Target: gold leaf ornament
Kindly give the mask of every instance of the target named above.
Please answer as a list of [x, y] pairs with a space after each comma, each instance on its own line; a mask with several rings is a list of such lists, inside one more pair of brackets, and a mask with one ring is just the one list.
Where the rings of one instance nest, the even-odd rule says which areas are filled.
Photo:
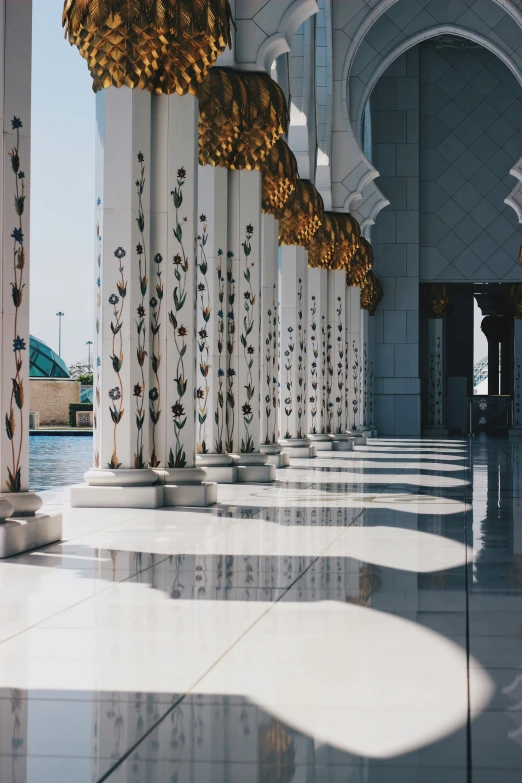
[[315, 234], [324, 222], [324, 204], [321, 196], [313, 184], [307, 180], [298, 180], [295, 189], [288, 199], [284, 207], [277, 216], [279, 220], [279, 241], [281, 245], [299, 245], [308, 247], [312, 241]]
[[506, 295], [507, 310], [511, 316], [516, 319], [522, 319], [522, 283], [513, 283], [508, 288]]
[[349, 271], [353, 260], [361, 242], [361, 235], [359, 223], [353, 216], [348, 213], [335, 213], [339, 232], [338, 240], [334, 250], [330, 268], [341, 270]]
[[347, 285], [352, 286], [362, 286], [365, 280], [366, 274], [373, 264], [373, 253], [371, 245], [364, 237], [361, 237], [349, 264], [346, 277]]
[[198, 89], [199, 116], [198, 131], [199, 161], [200, 165], [226, 166], [234, 147], [241, 133], [247, 111], [247, 95], [244, 83], [233, 69], [213, 67], [209, 72]]
[[218, 55], [231, 46], [230, 25], [232, 18], [229, 0], [65, 0], [61, 23], [69, 42], [77, 47], [82, 57], [87, 60], [95, 92], [111, 86], [146, 89], [155, 94], [194, 94]]
[[278, 140], [270, 150], [262, 165], [262, 206], [264, 212], [277, 216], [283, 208], [296, 187], [298, 176], [298, 168], [296, 158], [286, 142], [282, 138]]
[[247, 97], [247, 106], [240, 133], [230, 157], [227, 162], [227, 167], [231, 169], [260, 170], [264, 160], [281, 135], [288, 133], [289, 121], [289, 114], [285, 96], [278, 84], [267, 73], [255, 72], [236, 72], [244, 85]]
[[374, 316], [377, 308], [383, 296], [383, 289], [380, 281], [373, 271], [370, 268], [367, 272], [361, 286], [361, 292], [360, 303], [361, 309], [367, 310], [370, 316]]
[[324, 221], [322, 225], [315, 234], [308, 248], [309, 266], [313, 268], [331, 268], [332, 260], [334, 256], [336, 248], [340, 240], [340, 236], [339, 223], [337, 219], [337, 213], [331, 212], [324, 212]]
[[429, 319], [442, 319], [451, 306], [452, 302], [451, 294], [449, 288], [443, 284], [432, 283], [423, 286], [421, 296], [424, 309]]

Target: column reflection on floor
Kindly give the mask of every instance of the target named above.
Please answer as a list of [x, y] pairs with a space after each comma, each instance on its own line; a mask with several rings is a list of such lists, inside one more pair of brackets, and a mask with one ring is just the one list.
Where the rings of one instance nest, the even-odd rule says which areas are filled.
[[0, 608], [0, 781], [10, 783], [109, 781], [113, 783], [270, 783], [385, 783], [389, 781], [467, 781], [469, 760], [473, 763], [473, 781], [515, 780], [522, 759], [521, 594], [520, 447], [504, 441], [379, 439], [354, 451], [293, 460], [273, 485], [222, 485], [217, 507], [202, 509], [66, 511], [66, 542], [0, 564]]

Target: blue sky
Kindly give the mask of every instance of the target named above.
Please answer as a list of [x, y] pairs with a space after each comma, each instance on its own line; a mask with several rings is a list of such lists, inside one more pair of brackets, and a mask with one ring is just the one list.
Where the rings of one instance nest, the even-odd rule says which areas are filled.
[[58, 350], [58, 319], [55, 314], [61, 309], [64, 313], [62, 332], [62, 355], [68, 363], [87, 355], [86, 341], [93, 338], [93, 280], [94, 172], [95, 105], [87, 64], [63, 37], [61, 21], [64, 0], [33, 0], [32, 169], [31, 198], [31, 332]]

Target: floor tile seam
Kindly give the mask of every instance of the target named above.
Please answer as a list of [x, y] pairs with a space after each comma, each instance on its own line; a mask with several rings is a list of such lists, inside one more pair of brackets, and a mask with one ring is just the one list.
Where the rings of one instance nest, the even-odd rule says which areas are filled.
[[266, 617], [283, 598], [296, 584], [318, 561], [323, 554], [336, 541], [341, 537], [346, 527], [350, 527], [363, 512], [362, 508], [360, 512], [357, 516], [349, 525], [340, 529], [339, 534], [334, 540], [324, 547], [322, 551], [293, 581], [287, 588], [283, 588], [281, 595], [255, 619], [217, 659], [193, 684], [174, 704], [170, 705], [166, 711], [144, 735], [130, 747], [112, 767], [100, 778], [95, 783], [104, 783], [132, 754], [159, 726], [183, 701], [188, 695], [192, 693], [197, 686], [206, 676], [212, 672], [215, 668], [238, 644], [259, 623]]
[[[88, 536], [105, 530], [109, 530], [117, 525], [122, 524], [122, 519], [110, 525], [94, 529], [88, 533], [84, 533], [78, 536], [74, 536], [71, 538], [62, 539], [60, 543], [68, 543], [72, 541], [76, 542]], [[151, 509], [137, 509], [135, 514], [124, 521], [126, 522], [133, 521], [151, 511]], [[64, 508], [72, 508], [65, 505], [61, 507], [62, 513]], [[96, 509], [91, 509], [92, 511], [96, 511]]]
[[[106, 587], [93, 594], [81, 599], [67, 607], [58, 611], [39, 621], [30, 625], [24, 629], [15, 633], [8, 637], [0, 640], [0, 645], [22, 635], [31, 630], [37, 629], [44, 624], [66, 612], [102, 595], [119, 585], [131, 579], [135, 578], [137, 574], [145, 573], [169, 559], [172, 555], [168, 555], [146, 568], [140, 570], [116, 582], [108, 582]], [[41, 630], [69, 630], [69, 625], [62, 628], [59, 625], [52, 628], [44, 628]]]

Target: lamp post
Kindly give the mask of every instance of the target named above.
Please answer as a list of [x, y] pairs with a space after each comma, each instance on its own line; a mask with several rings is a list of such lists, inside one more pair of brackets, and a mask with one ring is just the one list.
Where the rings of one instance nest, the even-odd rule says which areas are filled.
[[61, 359], [61, 322], [62, 318], [65, 314], [61, 311], [55, 314], [59, 317], [59, 356]]
[[88, 368], [90, 372], [92, 370], [91, 359], [91, 347], [93, 344], [93, 342], [89, 340], [89, 341], [85, 342], [88, 347]]

